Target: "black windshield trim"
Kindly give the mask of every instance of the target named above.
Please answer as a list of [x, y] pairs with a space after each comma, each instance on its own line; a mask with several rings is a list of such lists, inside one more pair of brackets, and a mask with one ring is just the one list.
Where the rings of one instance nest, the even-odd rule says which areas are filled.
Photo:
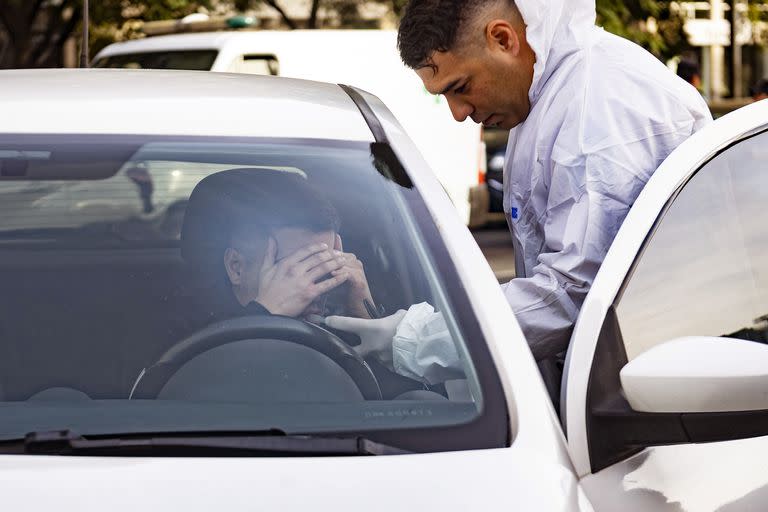
[[349, 96], [356, 105], [372, 133], [377, 143], [388, 143], [388, 139], [384, 130], [375, 114], [358, 90], [350, 86], [342, 84], [338, 84]]
[[[147, 63], [142, 63], [141, 69], [164, 69], [179, 70], [210, 71], [213, 65], [221, 52], [219, 48], [204, 47], [206, 48], [196, 48], [162, 49], [142, 51], [135, 51], [117, 52], [104, 55], [100, 55], [93, 59], [90, 65], [91, 68], [110, 69], [126, 69], [125, 64], [127, 60], [139, 60], [147, 58], [189, 56], [206, 57], [205, 66], [201, 67], [171, 67], [167, 66], [163, 67], [143, 67]], [[118, 66], [112, 65], [118, 60]]]
[[42, 455], [151, 456], [291, 456], [295, 457], [308, 456], [314, 457], [356, 455], [400, 455], [411, 453], [397, 447], [385, 445], [359, 436], [336, 437], [320, 435], [302, 436], [288, 435], [279, 429], [272, 429], [261, 432], [235, 433], [203, 432], [192, 434], [182, 432], [171, 434], [149, 434], [125, 436], [83, 436], [70, 430], [28, 433], [22, 438], [0, 443], [0, 453], [21, 453]]
[[370, 141], [356, 141], [333, 139], [309, 138], [253, 137], [219, 135], [215, 136], [199, 135], [158, 135], [148, 134], [144, 135], [126, 134], [94, 134], [74, 133], [70, 134], [54, 133], [35, 133], [31, 134], [15, 133], [0, 133], [0, 144], [12, 144], [25, 145], [67, 143], [114, 143], [118, 138], [120, 143], [131, 144], [141, 144], [161, 142], [205, 142], [209, 143], [299, 145], [346, 149], [369, 150]]

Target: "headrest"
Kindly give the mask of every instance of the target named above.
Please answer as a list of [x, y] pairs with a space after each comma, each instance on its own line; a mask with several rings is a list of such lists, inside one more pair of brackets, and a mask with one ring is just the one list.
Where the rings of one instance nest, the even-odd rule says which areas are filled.
[[197, 264], [207, 264], [212, 256], [218, 258], [229, 243], [234, 224], [243, 222], [268, 229], [285, 226], [299, 226], [320, 231], [326, 229], [338, 230], [338, 222], [334, 208], [302, 175], [292, 171], [258, 168], [238, 168], [219, 172], [208, 176], [197, 184], [189, 198], [181, 232], [181, 253], [186, 262]]

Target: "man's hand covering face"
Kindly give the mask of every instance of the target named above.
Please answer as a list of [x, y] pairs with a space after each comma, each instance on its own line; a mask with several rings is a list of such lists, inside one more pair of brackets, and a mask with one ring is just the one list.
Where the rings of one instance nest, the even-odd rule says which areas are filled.
[[364, 304], [366, 300], [373, 305], [373, 300], [362, 262], [354, 254], [343, 252], [342, 239], [336, 234], [334, 250], [334, 254], [344, 263], [342, 267], [332, 272], [334, 276], [346, 273], [349, 275], [348, 281], [349, 291], [347, 298], [346, 305], [347, 309], [346, 313], [351, 316], [361, 318], [369, 318], [370, 316]]
[[[260, 272], [259, 289], [256, 300], [271, 313], [293, 317], [298, 316], [318, 297], [350, 279], [350, 272], [343, 270], [344, 261], [339, 257], [325, 244], [315, 244], [303, 247], [280, 261], [276, 261], [277, 245], [274, 239], [270, 238]], [[320, 280], [330, 272], [331, 278]]]

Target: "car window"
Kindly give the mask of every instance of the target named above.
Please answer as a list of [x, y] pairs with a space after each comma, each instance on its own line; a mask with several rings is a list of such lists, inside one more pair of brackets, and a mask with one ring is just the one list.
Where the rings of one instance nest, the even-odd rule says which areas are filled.
[[[277, 429], [289, 433], [338, 433], [383, 432], [418, 450], [493, 446], [506, 441], [506, 432], [496, 439], [476, 429], [498, 398], [485, 382], [496, 379], [481, 338], [458, 286], [444, 282], [446, 253], [423, 224], [430, 216], [413, 214], [423, 205], [416, 191], [395, 181], [365, 143], [335, 141], [118, 136], [0, 136], [0, 274], [4, 284], [0, 294], [0, 415], [12, 415], [14, 423], [0, 423], [0, 438], [70, 428], [82, 433], [249, 430]], [[417, 349], [417, 340], [446, 339], [457, 364], [436, 379], [393, 371], [391, 356], [359, 358], [353, 348], [361, 342], [357, 336], [323, 325], [328, 314], [352, 317], [387, 316], [417, 307], [421, 308], [395, 336]], [[334, 279], [340, 271], [350, 276], [348, 281], [319, 295], [299, 308], [274, 310], [290, 302], [298, 277], [316, 284]], [[440, 372], [439, 362], [427, 362], [428, 373]]]
[[279, 60], [273, 55], [249, 54], [241, 55], [234, 59], [228, 71], [232, 72], [272, 76], [279, 76]]
[[99, 58], [92, 67], [103, 68], [153, 69], [195, 70], [204, 71], [210, 70], [218, 54], [218, 50], [182, 50], [174, 51], [162, 50], [164, 51], [144, 52], [112, 55]]
[[740, 142], [726, 150], [701, 168], [679, 192], [644, 249], [617, 306], [617, 314], [627, 354], [629, 360], [654, 346], [681, 336], [725, 336], [766, 342], [768, 331], [768, 234], [764, 212], [768, 193], [768, 135], [764, 132]]

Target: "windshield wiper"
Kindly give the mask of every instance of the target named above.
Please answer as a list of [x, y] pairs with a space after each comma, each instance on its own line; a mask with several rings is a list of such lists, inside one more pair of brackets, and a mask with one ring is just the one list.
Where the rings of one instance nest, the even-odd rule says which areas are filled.
[[361, 437], [329, 437], [314, 435], [287, 435], [281, 430], [273, 429], [246, 434], [198, 433], [183, 433], [143, 435], [128, 435], [116, 437], [91, 436], [85, 437], [68, 430], [49, 432], [31, 432], [23, 439], [0, 442], [0, 453], [14, 453], [48, 455], [140, 456], [331, 456], [360, 455], [388, 455], [405, 454], [410, 452]]

